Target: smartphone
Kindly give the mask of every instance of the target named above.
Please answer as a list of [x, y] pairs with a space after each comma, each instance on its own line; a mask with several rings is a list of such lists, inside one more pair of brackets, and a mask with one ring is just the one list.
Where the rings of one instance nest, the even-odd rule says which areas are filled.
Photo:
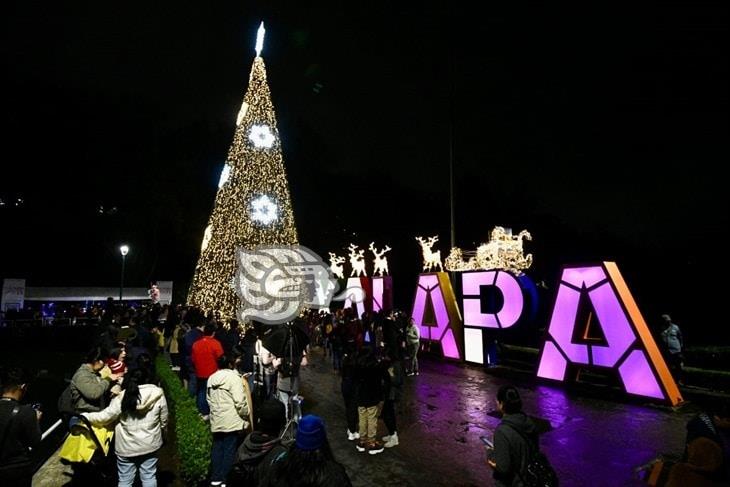
[[480, 436], [481, 441], [483, 442], [485, 446], [491, 449], [495, 448], [493, 443], [488, 437], [484, 436]]

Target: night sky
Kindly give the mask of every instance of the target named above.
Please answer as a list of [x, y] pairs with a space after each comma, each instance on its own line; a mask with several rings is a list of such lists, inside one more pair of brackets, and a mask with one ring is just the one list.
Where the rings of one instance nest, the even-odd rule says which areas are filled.
[[692, 339], [712, 341], [720, 331], [720, 304], [727, 299], [727, 183], [718, 173], [728, 160], [728, 4], [697, 1], [565, 6], [508, 2], [510, 7], [487, 3], [478, 14], [474, 2], [402, 5], [398, 2], [147, 2], [137, 5], [115, 2], [9, 2], [4, 4], [2, 37], [3, 161], [0, 167], [0, 221], [3, 230], [0, 277], [25, 277], [30, 285], [119, 285], [119, 243], [131, 245], [125, 282], [133, 287], [171, 278], [182, 296], [192, 273], [253, 60], [255, 33], [261, 19], [268, 28], [264, 56], [277, 115], [301, 242], [322, 254], [355, 243], [390, 244], [397, 304], [408, 309], [421, 256], [414, 235], [440, 234], [442, 254], [448, 254], [449, 228], [448, 187], [449, 133], [453, 126], [458, 246], [472, 250], [496, 224], [531, 231], [535, 240], [526, 247], [536, 258], [531, 276], [554, 285], [560, 264], [616, 259], [650, 323], [662, 312], [672, 312]]

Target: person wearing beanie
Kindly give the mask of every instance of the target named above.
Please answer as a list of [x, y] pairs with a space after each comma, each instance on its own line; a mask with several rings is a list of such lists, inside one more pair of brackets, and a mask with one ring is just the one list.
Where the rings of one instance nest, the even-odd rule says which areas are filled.
[[274, 462], [270, 475], [260, 485], [271, 487], [292, 487], [303, 486], [330, 487], [349, 487], [351, 483], [344, 467], [334, 459], [327, 437], [325, 424], [320, 417], [313, 415], [305, 415], [299, 422], [296, 437], [295, 444], [285, 457]]

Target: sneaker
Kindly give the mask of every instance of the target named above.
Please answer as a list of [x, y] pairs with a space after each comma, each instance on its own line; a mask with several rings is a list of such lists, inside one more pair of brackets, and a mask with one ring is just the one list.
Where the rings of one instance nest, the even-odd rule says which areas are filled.
[[420, 375], [418, 371], [416, 372], [415, 373], [416, 376]]
[[389, 435], [385, 435], [387, 436], [383, 436], [381, 439], [383, 443], [387, 443], [390, 440], [391, 436]]
[[400, 444], [399, 443], [397, 432], [392, 435], [389, 438], [387, 442], [385, 442], [384, 447], [387, 448], [391, 448]]
[[378, 440], [373, 440], [375, 441], [370, 442], [367, 449], [368, 449], [368, 454], [373, 455], [379, 454], [380, 453], [384, 451], [384, 449], [383, 444], [377, 441]]
[[209, 422], [209, 415], [204, 415], [200, 414], [200, 418], [205, 422]]
[[348, 430], [347, 432], [349, 441], [358, 440], [360, 437], [358, 432], [351, 432]]
[[365, 452], [367, 448], [365, 443], [363, 440], [359, 440], [356, 444], [356, 448], [358, 452]]

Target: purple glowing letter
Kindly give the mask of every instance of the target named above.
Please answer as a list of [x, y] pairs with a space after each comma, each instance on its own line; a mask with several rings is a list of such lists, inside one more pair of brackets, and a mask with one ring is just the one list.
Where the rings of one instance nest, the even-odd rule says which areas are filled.
[[[631, 394], [669, 401], [674, 405], [682, 401], [677, 387], [617, 266], [612, 261], [596, 265], [583, 267], [564, 267], [548, 329], [548, 335], [542, 351], [537, 373], [539, 377], [561, 381], [565, 380], [568, 363], [617, 370], [626, 391]], [[604, 339], [599, 342], [574, 340], [576, 326], [585, 327], [586, 333], [589, 323], [578, 323], [579, 307], [582, 296], [586, 297], [592, 308], [591, 317], [595, 314], [596, 326], [600, 327]]]
[[412, 316], [420, 330], [422, 339], [441, 343], [444, 356], [449, 358], [458, 359], [463, 357], [457, 342], [457, 337], [461, 332], [461, 318], [451, 284], [447, 273], [443, 272], [420, 274], [414, 301]]

